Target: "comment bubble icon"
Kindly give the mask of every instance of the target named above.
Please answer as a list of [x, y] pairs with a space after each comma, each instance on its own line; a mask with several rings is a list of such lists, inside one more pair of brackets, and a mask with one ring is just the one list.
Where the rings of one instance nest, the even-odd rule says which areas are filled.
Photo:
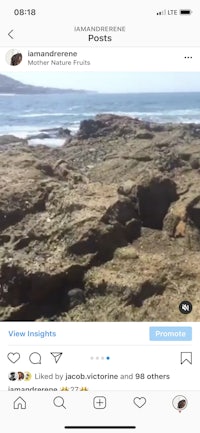
[[41, 357], [40, 353], [36, 352], [33, 352], [29, 355], [29, 359], [32, 364], [41, 364]]

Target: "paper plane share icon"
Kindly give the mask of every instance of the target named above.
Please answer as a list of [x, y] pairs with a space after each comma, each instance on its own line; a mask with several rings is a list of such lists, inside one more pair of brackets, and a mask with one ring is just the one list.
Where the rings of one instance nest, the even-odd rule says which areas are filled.
[[53, 357], [55, 361], [55, 363], [59, 363], [58, 362], [60, 359], [63, 353], [61, 352], [51, 352], [51, 354]]

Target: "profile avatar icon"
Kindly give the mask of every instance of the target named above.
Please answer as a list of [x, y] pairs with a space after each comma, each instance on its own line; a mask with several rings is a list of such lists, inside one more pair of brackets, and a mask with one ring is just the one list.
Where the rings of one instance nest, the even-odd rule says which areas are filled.
[[180, 412], [186, 408], [188, 404], [187, 399], [183, 396], [179, 395], [175, 397], [172, 402], [174, 409], [178, 410]]
[[180, 400], [178, 403], [178, 409], [184, 409], [187, 403], [186, 404], [186, 400], [182, 399], [184, 400]]
[[20, 64], [22, 60], [22, 55], [21, 53], [18, 53], [14, 54], [11, 58], [10, 65], [12, 66], [16, 66]]
[[24, 375], [24, 380], [26, 381], [30, 381], [32, 377], [31, 373], [29, 372], [25, 372]]
[[18, 374], [18, 380], [23, 380], [24, 378], [24, 374], [25, 373], [21, 372], [16, 373]]
[[18, 374], [14, 372], [11, 372], [11, 374], [10, 372], [8, 376], [9, 380], [14, 381], [18, 379]]
[[6, 54], [5, 58], [8, 65], [13, 66], [15, 66], [19, 65], [22, 61], [23, 57], [21, 51], [18, 49], [10, 49]]

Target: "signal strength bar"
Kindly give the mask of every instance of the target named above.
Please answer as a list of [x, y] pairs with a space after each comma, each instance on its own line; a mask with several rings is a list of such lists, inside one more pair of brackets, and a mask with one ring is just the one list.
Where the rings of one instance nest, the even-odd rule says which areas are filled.
[[158, 15], [166, 15], [166, 9], [163, 10], [156, 13]]

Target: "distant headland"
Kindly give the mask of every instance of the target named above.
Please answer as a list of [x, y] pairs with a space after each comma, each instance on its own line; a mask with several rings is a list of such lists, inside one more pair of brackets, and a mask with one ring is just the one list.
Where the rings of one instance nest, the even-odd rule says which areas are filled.
[[61, 94], [66, 93], [66, 94], [70, 93], [77, 94], [82, 94], [95, 93], [97, 92], [93, 92], [89, 91], [80, 89], [81, 90], [68, 89], [54, 88], [49, 87], [37, 86], [26, 84], [2, 74], [0, 74], [0, 94]]

